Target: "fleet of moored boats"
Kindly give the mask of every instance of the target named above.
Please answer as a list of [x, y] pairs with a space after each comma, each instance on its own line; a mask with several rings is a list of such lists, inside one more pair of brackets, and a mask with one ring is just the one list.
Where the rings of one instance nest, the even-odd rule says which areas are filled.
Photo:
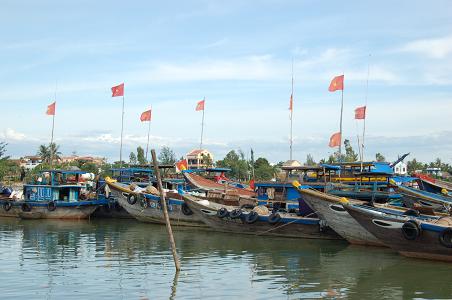
[[[412, 177], [396, 177], [388, 163], [370, 162], [366, 163], [344, 163], [331, 165], [323, 164], [316, 166], [282, 167], [286, 174], [283, 181], [256, 182], [252, 188], [218, 175], [229, 170], [218, 168], [187, 170], [165, 176], [163, 182], [170, 221], [173, 226], [192, 226], [208, 228], [218, 231], [266, 236], [277, 236], [293, 238], [344, 240], [354, 244], [389, 247], [405, 256], [452, 262], [452, 196], [450, 184], [419, 174]], [[2, 188], [0, 196], [1, 205], [0, 216], [28, 219], [78, 219], [99, 217], [120, 218], [134, 218], [143, 222], [165, 224], [160, 197], [153, 170], [149, 167], [112, 169], [112, 176], [101, 179], [81, 171], [44, 170], [35, 180], [24, 185], [22, 191], [14, 191], [8, 188]]]

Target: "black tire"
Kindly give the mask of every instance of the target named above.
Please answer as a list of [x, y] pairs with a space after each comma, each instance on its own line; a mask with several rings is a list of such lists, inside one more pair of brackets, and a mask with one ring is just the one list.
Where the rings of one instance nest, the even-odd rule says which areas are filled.
[[246, 215], [245, 220], [246, 223], [251, 224], [255, 223], [259, 218], [259, 214], [257, 212], [253, 211], [252, 211]]
[[137, 197], [134, 195], [129, 194], [127, 197], [127, 201], [130, 205], [134, 205], [137, 201]]
[[450, 248], [452, 248], [452, 228], [447, 228], [441, 232], [439, 236], [439, 240], [441, 244], [445, 247]]
[[12, 203], [9, 201], [5, 201], [3, 204], [3, 208], [7, 213], [12, 207]]
[[21, 210], [24, 212], [30, 212], [32, 210], [32, 206], [28, 203], [23, 203], [21, 206]]
[[229, 216], [229, 212], [228, 211], [225, 207], [223, 207], [217, 211], [217, 216], [220, 218], [224, 218]]
[[182, 213], [187, 216], [192, 215], [193, 213], [192, 211], [185, 202], [181, 205], [181, 207]]
[[417, 239], [420, 235], [421, 234], [421, 230], [417, 222], [413, 220], [409, 220], [403, 224], [402, 228], [401, 228], [404, 238], [408, 240], [413, 240]]
[[408, 216], [418, 217], [420, 216], [420, 212], [417, 210], [413, 209], [409, 209], [403, 213], [403, 215]]
[[144, 197], [143, 196], [140, 200], [140, 206], [144, 209], [148, 208], [149, 207], [149, 203], [147, 199]]
[[240, 209], [236, 209], [232, 210], [229, 214], [230, 218], [233, 219], [240, 218], [242, 214], [242, 210]]
[[49, 203], [48, 201], [47, 207], [48, 211], [55, 211], [56, 207], [57, 207], [55, 202], [54, 201], [50, 201]]
[[242, 209], [253, 209], [255, 206], [256, 205], [248, 204], [244, 204], [239, 207]]
[[269, 214], [271, 215], [268, 217], [268, 221], [270, 224], [274, 224], [278, 223], [281, 219], [281, 218], [280, 214], [276, 212], [276, 213]]

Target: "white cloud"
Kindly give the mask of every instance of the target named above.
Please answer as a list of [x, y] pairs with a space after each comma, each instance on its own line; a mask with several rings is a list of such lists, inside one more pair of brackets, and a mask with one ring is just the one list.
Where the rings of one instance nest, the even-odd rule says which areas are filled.
[[423, 39], [416, 40], [408, 43], [400, 48], [399, 50], [405, 52], [411, 52], [421, 54], [431, 58], [438, 59], [442, 59], [446, 57], [452, 53], [452, 35], [439, 38]]
[[8, 141], [21, 141], [26, 139], [27, 137], [25, 134], [18, 132], [11, 128], [6, 128], [3, 133], [0, 133], [0, 137], [5, 140]]

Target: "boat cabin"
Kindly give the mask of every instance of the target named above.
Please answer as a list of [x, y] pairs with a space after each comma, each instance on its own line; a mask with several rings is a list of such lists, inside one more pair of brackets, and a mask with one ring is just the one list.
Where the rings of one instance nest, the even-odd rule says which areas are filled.
[[81, 184], [82, 180], [81, 176], [87, 173], [82, 171], [48, 170], [50, 171], [42, 171], [37, 178], [36, 178], [29, 184], [25, 184], [23, 189], [24, 199], [26, 201], [60, 201], [75, 202], [81, 200], [83, 197], [81, 190], [86, 187]]

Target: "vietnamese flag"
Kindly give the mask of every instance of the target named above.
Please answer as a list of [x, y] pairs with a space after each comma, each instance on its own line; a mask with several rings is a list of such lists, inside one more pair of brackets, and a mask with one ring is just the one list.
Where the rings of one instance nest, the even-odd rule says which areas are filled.
[[143, 112], [140, 117], [141, 122], [149, 121], [150, 123], [151, 119], [151, 110], [150, 110]]
[[176, 166], [177, 170], [182, 171], [187, 170], [188, 168], [188, 163], [186, 159], [182, 159], [184, 160], [181, 160], [177, 162], [176, 161]]
[[116, 86], [115, 86], [111, 88], [112, 93], [112, 97], [123, 96], [124, 96], [124, 83], [121, 84]]
[[55, 115], [56, 106], [56, 102], [51, 103], [53, 104], [48, 105], [46, 113], [48, 115]]
[[328, 91], [333, 92], [339, 90], [343, 90], [344, 88], [344, 75], [342, 75], [334, 77], [330, 84]]
[[195, 111], [199, 111], [203, 110], [202, 111], [204, 110], [205, 100], [202, 100], [198, 102], [196, 107]]
[[355, 109], [355, 119], [365, 119], [366, 111], [366, 106], [361, 106], [363, 107], [359, 107]]
[[340, 146], [341, 142], [341, 134], [342, 133], [339, 132], [335, 133], [330, 137], [329, 146], [330, 147], [335, 147]]

